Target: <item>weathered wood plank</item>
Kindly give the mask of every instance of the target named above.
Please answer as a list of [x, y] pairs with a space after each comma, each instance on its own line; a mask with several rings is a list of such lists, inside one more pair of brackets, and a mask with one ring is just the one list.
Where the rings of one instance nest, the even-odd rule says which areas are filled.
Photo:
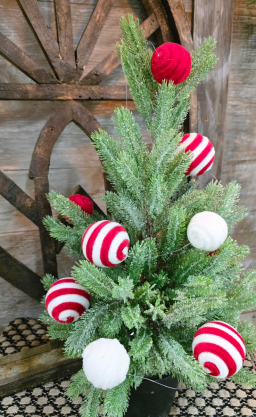
[[29, 56], [16, 45], [1, 33], [0, 34], [0, 54], [6, 59], [14, 65], [21, 71], [33, 80], [39, 83], [56, 83], [59, 81], [51, 73], [42, 68]]
[[47, 199], [47, 195], [49, 192], [49, 184], [47, 176], [43, 176], [34, 178], [35, 188], [35, 202], [36, 200], [38, 218], [40, 222], [39, 228], [41, 247], [42, 254], [43, 260], [44, 274], [50, 273], [57, 278], [58, 277], [57, 260], [55, 250], [55, 240], [51, 237], [49, 233], [46, 229], [43, 224], [43, 220], [46, 215], [52, 216], [51, 208]]
[[131, 94], [126, 88], [126, 86], [88, 86], [82, 85], [83, 86], [63, 84], [53, 85], [42, 84], [38, 85], [34, 84], [16, 83], [13, 84], [9, 83], [5, 83], [0, 85], [0, 100], [126, 100], [124, 99], [131, 100]]
[[[114, 50], [109, 54], [98, 64], [83, 78], [83, 75], [81, 81], [85, 84], [91, 84], [93, 85], [98, 84], [104, 80], [112, 71], [120, 65], [119, 60]], [[154, 33], [159, 26], [157, 19], [154, 13], [146, 19], [140, 26], [140, 28], [144, 29], [145, 33], [145, 37], [147, 38]]]
[[42, 297], [45, 293], [45, 291], [41, 282], [41, 277], [39, 276], [13, 257], [0, 246], [0, 276], [7, 281], [37, 301], [41, 302], [40, 301]]
[[[169, 5], [171, 10], [180, 39], [182, 45], [190, 52], [192, 52], [194, 47], [191, 33], [190, 28], [186, 14], [185, 9], [183, 2], [183, 0], [168, 0]], [[206, 8], [204, 3], [204, 9]]]
[[51, 349], [46, 345], [44, 345], [46, 350], [42, 352], [40, 351], [41, 345], [37, 348], [33, 348], [27, 351], [27, 356], [25, 353], [9, 355], [8, 362], [7, 364], [5, 357], [0, 359], [0, 397], [10, 395], [20, 390], [33, 387], [44, 382], [49, 381], [53, 379], [70, 375], [80, 369], [82, 364], [80, 359], [69, 359], [63, 356], [62, 349], [63, 348]]
[[1, 171], [0, 172], [0, 194], [31, 221], [39, 227], [39, 223], [37, 214], [36, 205], [35, 201], [24, 192], [20, 187]]
[[57, 33], [60, 52], [62, 59], [72, 67], [76, 68], [75, 55], [74, 47], [73, 42], [73, 33], [72, 26], [71, 13], [70, 0], [55, 0], [54, 4], [55, 4], [56, 19], [57, 27]]
[[98, 0], [98, 1], [95, 7], [88, 23], [86, 27], [78, 44], [76, 52], [77, 52], [77, 64], [79, 68], [84, 68], [89, 60], [89, 59], [98, 39], [107, 17], [110, 11], [113, 4], [114, 0]]
[[20, 7], [24, 14], [24, 15], [35, 34], [50, 64], [61, 81], [70, 82], [78, 77], [78, 72], [71, 66], [63, 61], [60, 53], [59, 46], [54, 36], [52, 31], [47, 22], [41, 8], [36, 0], [17, 0]]
[[217, 47], [215, 52], [218, 58], [218, 63], [211, 73], [198, 87], [198, 132], [208, 137], [213, 143], [215, 147], [216, 155], [215, 161], [212, 169], [200, 177], [200, 184], [203, 188], [214, 176], [218, 179], [221, 179], [222, 164], [224, 144], [225, 121], [226, 115], [228, 88], [229, 69], [231, 54], [231, 48], [232, 30], [234, 10], [234, 0], [226, 0], [225, 4], [220, 0], [211, 1], [206, 8], [204, 0], [195, 0], [194, 21], [194, 42], [195, 46], [199, 46], [204, 38], [210, 36], [214, 36], [217, 41]]
[[[194, 45], [191, 32], [191, 25], [188, 19], [185, 9], [184, 5], [183, 0], [168, 0], [171, 11], [178, 33], [182, 46], [186, 48], [191, 54], [194, 49]], [[198, 112], [197, 95], [195, 90], [191, 95], [190, 100], [191, 106], [190, 104], [189, 121], [189, 132], [197, 132], [197, 119], [198, 117], [197, 110]]]
[[156, 15], [158, 22], [160, 26], [156, 31], [156, 35], [157, 41], [159, 45], [165, 42], [169, 42], [173, 41], [171, 30], [168, 24], [166, 13], [161, 4], [158, 0], [142, 0], [142, 3], [146, 11], [149, 16], [153, 13]]

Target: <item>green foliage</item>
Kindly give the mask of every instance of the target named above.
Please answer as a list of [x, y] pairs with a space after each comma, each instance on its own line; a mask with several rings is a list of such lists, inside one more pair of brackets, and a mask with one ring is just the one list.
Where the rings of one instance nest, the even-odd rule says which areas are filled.
[[83, 393], [91, 388], [91, 384], [87, 379], [84, 373], [83, 369], [81, 369], [71, 380], [67, 390], [67, 394], [70, 399], [73, 400]]
[[54, 276], [50, 274], [46, 274], [42, 279], [42, 281], [45, 291], [48, 291], [51, 285], [57, 280]]
[[97, 330], [106, 314], [111, 307], [112, 306], [108, 304], [98, 303], [92, 307], [81, 316], [80, 320], [75, 322], [72, 330], [69, 337], [66, 341], [65, 346], [65, 353], [70, 357], [81, 357], [83, 351], [86, 346], [97, 338]]
[[136, 328], [137, 330], [142, 326], [145, 321], [145, 319], [141, 314], [141, 313], [139, 305], [134, 306], [130, 303], [129, 302], [127, 306], [123, 306], [121, 312], [122, 319], [124, 323], [128, 329]]
[[131, 357], [132, 357], [134, 361], [145, 361], [145, 359], [152, 346], [153, 342], [152, 337], [152, 333], [147, 329], [143, 329], [143, 330], [137, 333], [133, 340], [130, 341], [129, 344], [131, 348], [129, 353]]
[[83, 261], [80, 261], [80, 263], [73, 267], [72, 277], [80, 284], [90, 293], [96, 294], [99, 298], [108, 299], [112, 299], [112, 290], [114, 286], [113, 282], [101, 269], [90, 263], [86, 260]]
[[254, 388], [256, 387], [256, 376], [246, 368], [242, 368], [239, 372], [231, 377], [231, 380], [235, 383], [241, 385], [243, 385]]
[[129, 253], [129, 257], [127, 263], [128, 267], [127, 268], [127, 272], [132, 280], [136, 283], [140, 282], [141, 276], [142, 274], [146, 274], [149, 278], [154, 273], [157, 267], [157, 259], [158, 255], [156, 243], [155, 239], [149, 238], [135, 244]]
[[147, 42], [144, 36], [144, 31], [139, 28], [139, 22], [137, 18], [134, 22], [132, 15], [129, 15], [127, 20], [123, 17], [120, 22], [120, 26], [122, 37], [121, 43], [117, 45], [117, 54], [121, 62], [123, 70], [125, 74], [128, 85], [138, 112], [145, 118], [148, 124], [150, 123], [150, 118], [153, 108], [152, 101], [152, 97], [154, 94], [156, 83], [152, 75], [150, 65], [152, 52], [148, 48]]
[[[105, 391], [92, 387], [81, 370], [71, 382], [68, 391], [71, 400], [81, 394], [85, 398], [81, 411], [83, 417], [97, 417], [100, 403], [104, 402], [104, 413], [111, 417], [121, 417], [126, 413], [131, 386], [138, 387], [147, 373], [157, 377], [171, 373], [188, 386], [201, 392], [212, 379], [193, 358], [191, 348], [194, 332], [203, 324], [212, 320], [222, 320], [237, 328], [245, 341], [247, 352], [256, 351], [256, 344], [253, 325], [247, 322], [239, 323], [239, 317], [242, 311], [256, 308], [256, 271], [245, 272], [241, 262], [248, 254], [248, 247], [239, 245], [229, 237], [214, 254], [193, 248], [187, 238], [187, 227], [193, 216], [203, 211], [212, 211], [223, 217], [227, 223], [229, 230], [246, 215], [245, 209], [238, 204], [240, 187], [235, 181], [225, 187], [218, 181], [211, 181], [204, 190], [198, 190], [198, 181], [189, 179], [185, 174], [191, 162], [192, 154], [176, 150], [181, 139], [182, 124], [187, 116], [191, 92], [210, 71], [217, 61], [213, 51], [216, 42], [211, 38], [207, 39], [192, 53], [192, 69], [188, 79], [178, 85], [164, 82], [158, 85], [151, 74], [150, 63], [152, 53], [137, 20], [130, 16], [121, 20], [122, 39], [117, 50], [132, 96], [138, 111], [146, 121], [147, 128], [152, 138], [151, 146], [147, 146], [142, 138], [143, 134], [132, 112], [123, 107], [116, 108], [113, 120], [117, 139], [112, 138], [107, 132], [100, 130], [92, 134], [92, 139], [107, 177], [114, 189], [103, 196], [108, 212], [108, 218], [119, 222], [126, 228], [130, 239], [130, 247], [127, 259], [115, 268], [99, 268], [84, 259], [81, 248], [82, 236], [88, 225], [103, 218], [95, 212], [92, 216], [84, 215], [78, 206], [56, 192], [51, 192], [48, 198], [52, 207], [73, 224], [67, 225], [49, 216], [45, 218], [44, 223], [51, 236], [66, 244], [67, 249], [82, 260], [74, 266], [72, 275], [91, 295], [91, 307], [74, 323], [66, 325], [56, 322], [45, 312], [40, 319], [49, 325], [48, 331], [49, 337], [65, 340], [65, 353], [71, 357], [81, 357], [83, 351], [88, 344], [99, 338], [117, 338], [126, 349], [131, 360], [126, 380], [115, 388]], [[254, 384], [254, 376], [243, 369], [231, 379], [241, 384]], [[55, 278], [48, 274], [43, 280], [46, 292]]]
[[123, 300], [124, 303], [127, 304], [129, 299], [132, 300], [134, 297], [133, 289], [134, 287], [133, 281], [128, 278], [123, 278], [119, 277], [118, 280], [119, 285], [114, 285], [112, 292], [112, 296], [114, 299]]
[[130, 379], [128, 376], [125, 381], [119, 385], [111, 389], [107, 390], [107, 392], [104, 401], [104, 413], [108, 414], [108, 416], [112, 417], [119, 416], [117, 417], [122, 417], [125, 413], [127, 410], [129, 402], [129, 395], [131, 386], [130, 383]]
[[89, 390], [86, 393], [84, 397], [84, 401], [80, 409], [81, 417], [98, 417], [99, 406], [100, 406], [102, 394], [102, 390], [91, 386]]

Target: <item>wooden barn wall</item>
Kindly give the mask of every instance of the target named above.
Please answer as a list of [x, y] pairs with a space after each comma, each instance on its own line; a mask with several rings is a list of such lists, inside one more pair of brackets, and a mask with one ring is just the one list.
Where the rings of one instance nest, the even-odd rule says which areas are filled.
[[[0, 169], [13, 180], [29, 195], [34, 199], [34, 182], [28, 178], [28, 171], [33, 150], [40, 132], [47, 120], [58, 110], [62, 108], [65, 102], [51, 101], [0, 101]], [[50, 187], [68, 197], [76, 185], [80, 184], [95, 200], [104, 209], [101, 197], [104, 190], [100, 164], [97, 155], [87, 136], [73, 123], [66, 127], [57, 142], [52, 153], [49, 177]], [[42, 260], [38, 228], [5, 200], [0, 195], [0, 245], [12, 255], [38, 274], [43, 276]], [[47, 62], [15, 0], [0, 0], [0, 31], [28, 54], [32, 56], [36, 62], [44, 68], [49, 68]], [[122, 16], [132, 13], [142, 21], [147, 17], [141, 2], [137, 0], [116, 0], [108, 17], [101, 35], [91, 56], [87, 68], [88, 72], [111, 51], [120, 37], [119, 28], [119, 21]], [[37, 302], [14, 287], [0, 277], [0, 330], [14, 318], [27, 316], [34, 317], [38, 315], [42, 307]], [[71, 7], [73, 26], [74, 46], [79, 40], [97, 0], [71, 0]], [[83, 105], [92, 112], [101, 124], [110, 134], [114, 134], [111, 117], [116, 107], [126, 102], [86, 101]], [[17, 82], [32, 82], [29, 78], [0, 56], [0, 83]], [[60, 277], [68, 276], [74, 261], [67, 256], [64, 249], [58, 257], [58, 268]], [[56, 34], [53, 3], [51, 0], [39, 2], [50, 25]], [[121, 69], [117, 68], [104, 82], [104, 84], [121, 84], [125, 82]], [[128, 102], [129, 108], [134, 109], [134, 105]], [[142, 123], [140, 116], [135, 117]]]
[[[234, 231], [233, 236], [241, 243], [248, 244], [251, 248], [251, 254], [246, 261], [246, 267], [256, 267], [256, 211], [254, 204], [256, 193], [255, 183], [256, 155], [256, 125], [254, 121], [256, 110], [255, 88], [256, 82], [256, 5], [249, 5], [246, 0], [236, 0], [233, 30], [231, 65], [230, 74], [222, 180], [224, 184], [236, 179], [242, 186], [242, 204], [248, 208], [249, 215]], [[46, 101], [30, 101], [26, 102], [0, 101], [0, 168], [32, 197], [34, 197], [34, 183], [28, 179], [28, 168], [35, 143], [44, 124], [55, 111], [63, 106], [62, 102]], [[52, 155], [49, 179], [50, 187], [68, 196], [75, 185], [80, 184], [90, 193], [98, 204], [102, 207], [101, 196], [104, 188], [98, 158], [88, 139], [75, 124], [68, 125], [55, 145]], [[38, 229], [0, 196], [0, 245], [35, 272], [42, 275], [42, 263]], [[48, 64], [31, 31], [17, 5], [16, 0], [0, 0], [0, 31], [19, 46], [44, 68], [48, 68]], [[147, 16], [139, 0], [116, 0], [92, 55], [87, 67], [88, 72], [112, 49], [119, 37], [118, 22], [121, 16], [131, 12], [142, 20]], [[36, 317], [41, 309], [39, 304], [0, 278], [0, 329], [14, 318], [25, 316]], [[97, 0], [71, 0], [74, 41], [76, 45]], [[126, 103], [116, 102], [92, 102], [88, 101], [83, 103], [96, 117], [102, 125], [109, 133], [113, 134], [113, 125], [111, 118], [115, 107]], [[32, 82], [28, 78], [0, 56], [0, 82]], [[38, 0], [50, 25], [56, 34], [52, 0]], [[73, 263], [63, 251], [58, 257], [59, 277], [67, 276]], [[119, 67], [105, 80], [103, 84], [121, 84], [125, 81]], [[192, 22], [193, 0], [183, 0], [190, 23]], [[141, 121], [137, 114], [137, 120]]]

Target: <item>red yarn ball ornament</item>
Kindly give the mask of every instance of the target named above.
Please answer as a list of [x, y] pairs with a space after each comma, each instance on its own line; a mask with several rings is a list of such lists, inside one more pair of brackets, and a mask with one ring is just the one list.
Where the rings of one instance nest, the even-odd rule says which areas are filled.
[[77, 194], [75, 194], [69, 197], [69, 199], [70, 201], [75, 203], [76, 204], [81, 208], [83, 212], [89, 215], [91, 215], [93, 212], [93, 203], [91, 199], [83, 195]]
[[191, 55], [185, 48], [178, 44], [174, 43], [166, 42], [157, 48], [154, 52], [152, 56], [151, 63], [151, 70], [154, 77], [158, 83], [162, 84], [163, 80], [172, 81], [176, 85], [184, 82], [189, 75], [191, 70]]

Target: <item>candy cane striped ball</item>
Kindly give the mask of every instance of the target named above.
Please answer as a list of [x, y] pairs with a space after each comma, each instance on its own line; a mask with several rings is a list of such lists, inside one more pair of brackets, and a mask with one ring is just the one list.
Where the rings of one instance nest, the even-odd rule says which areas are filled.
[[197, 133], [192, 133], [184, 135], [178, 147], [179, 149], [183, 149], [187, 152], [190, 151], [193, 153], [193, 157], [192, 162], [186, 174], [186, 175], [199, 176], [205, 172], [211, 169], [215, 158], [215, 152], [214, 148], [212, 144], [208, 138]]
[[79, 319], [83, 312], [89, 308], [90, 304], [90, 296], [81, 285], [80, 285], [72, 278], [69, 277], [60, 279], [53, 283], [47, 293], [45, 302], [47, 311], [52, 318], [61, 323], [70, 323]]
[[242, 368], [246, 353], [244, 341], [239, 333], [233, 327], [226, 323], [221, 321], [213, 321], [205, 324], [195, 333], [192, 346], [195, 359], [204, 367], [205, 372], [216, 378], [224, 378], [229, 377], [237, 373]]
[[86, 230], [82, 239], [82, 248], [84, 255], [88, 261], [99, 267], [113, 267], [125, 260], [128, 254], [129, 244], [129, 237], [125, 228], [121, 225], [113, 221], [104, 220], [91, 224]]

